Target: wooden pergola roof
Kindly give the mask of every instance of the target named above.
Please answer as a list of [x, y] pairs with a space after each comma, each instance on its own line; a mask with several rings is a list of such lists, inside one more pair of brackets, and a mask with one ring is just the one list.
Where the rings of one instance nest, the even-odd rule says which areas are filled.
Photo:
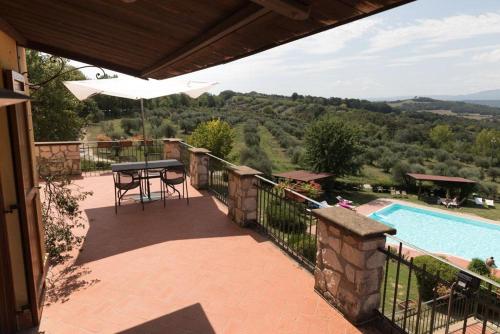
[[411, 178], [412, 178], [418, 181], [428, 181], [444, 183], [460, 183], [473, 184], [477, 182], [475, 181], [460, 177], [454, 177], [435, 175], [434, 175], [411, 173], [406, 174]]
[[333, 176], [333, 174], [327, 173], [318, 173], [302, 170], [295, 170], [297, 171], [292, 171], [280, 173], [273, 174], [275, 177], [288, 179], [305, 182], [315, 181], [324, 179]]
[[99, 66], [138, 77], [162, 79], [228, 62], [322, 31], [407, 3], [414, 0], [213, 0], [181, 0], [177, 1], [145, 0], [87, 0], [83, 1], [61, 0], [0, 0], [0, 29], [15, 38], [19, 45], [56, 55]]

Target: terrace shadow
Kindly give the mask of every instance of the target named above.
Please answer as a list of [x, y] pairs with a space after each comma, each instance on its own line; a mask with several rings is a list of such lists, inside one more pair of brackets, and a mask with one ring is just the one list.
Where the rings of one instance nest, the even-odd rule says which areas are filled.
[[184, 308], [158, 318], [152, 320], [131, 328], [118, 332], [118, 334], [149, 333], [167, 333], [171, 334], [182, 333], [194, 333], [215, 334], [215, 331], [211, 324], [200, 303], [197, 303]]
[[169, 199], [164, 209], [162, 200], [146, 204], [143, 212], [139, 203], [125, 204], [118, 208], [118, 214], [115, 214], [114, 206], [110, 206], [86, 209], [85, 213], [88, 219], [89, 228], [81, 251], [74, 265], [79, 265], [148, 246], [160, 243], [177, 240], [210, 238], [217, 237], [251, 236], [258, 243], [268, 240], [265, 237], [249, 229], [242, 228], [232, 222], [225, 212], [221, 211], [215, 199], [210, 196], [189, 198], [189, 206], [184, 199]]

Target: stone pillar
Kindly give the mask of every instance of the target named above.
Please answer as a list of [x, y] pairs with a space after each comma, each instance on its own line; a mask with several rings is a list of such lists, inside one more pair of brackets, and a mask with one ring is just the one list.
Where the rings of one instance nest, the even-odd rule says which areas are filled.
[[190, 164], [189, 168], [190, 174], [190, 182], [192, 186], [196, 189], [206, 189], [208, 186], [208, 172], [209, 156], [206, 154], [211, 152], [207, 149], [201, 148], [189, 148], [190, 156]]
[[163, 140], [164, 144], [164, 159], [173, 159], [180, 160], [181, 155], [180, 152], [181, 139], [177, 138], [168, 138]]
[[315, 290], [319, 293], [331, 304], [343, 313], [345, 317], [355, 324], [362, 324], [374, 319], [381, 300], [380, 290], [382, 281], [385, 255], [377, 249], [385, 247], [385, 233], [395, 234], [396, 230], [345, 208], [334, 207], [313, 210], [313, 214], [318, 218], [317, 228], [318, 248], [315, 272]]
[[80, 142], [37, 142], [35, 145], [35, 156], [37, 163], [37, 169], [42, 176], [53, 175], [81, 175], [82, 173], [81, 169]]
[[254, 181], [256, 175], [262, 174], [261, 172], [246, 166], [239, 166], [235, 167], [230, 167], [228, 170], [229, 174], [228, 179], [228, 214], [230, 218], [240, 226], [246, 226], [251, 223], [256, 221], [257, 217], [257, 188]]

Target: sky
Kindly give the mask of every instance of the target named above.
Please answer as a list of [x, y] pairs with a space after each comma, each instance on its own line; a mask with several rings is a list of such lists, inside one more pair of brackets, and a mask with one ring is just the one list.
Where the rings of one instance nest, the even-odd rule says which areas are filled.
[[[216, 81], [220, 84], [211, 92], [216, 93], [225, 90], [244, 92], [256, 91], [261, 93], [291, 95], [294, 91], [300, 94], [327, 97], [378, 98], [400, 96], [456, 95], [500, 88], [500, 0], [420, 0], [384, 12], [227, 64], [184, 75], [187, 80], [206, 81]], [[84, 74], [94, 79], [96, 71], [87, 69]]]

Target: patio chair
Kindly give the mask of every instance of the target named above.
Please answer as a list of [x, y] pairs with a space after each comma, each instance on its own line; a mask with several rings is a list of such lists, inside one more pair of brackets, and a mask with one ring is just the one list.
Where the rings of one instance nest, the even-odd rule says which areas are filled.
[[162, 171], [160, 175], [161, 183], [161, 195], [164, 201], [164, 208], [166, 205], [166, 196], [169, 192], [169, 188], [171, 188], [173, 193], [177, 192], [179, 200], [181, 198], [181, 194], [179, 190], [175, 188], [175, 184], [176, 185], [182, 184], [182, 198], [186, 198], [188, 205], [189, 203], [188, 187], [187, 180], [187, 176], [186, 171], [184, 166], [177, 166], [173, 167], [170, 167]]
[[142, 210], [144, 210], [143, 194], [142, 184], [140, 175], [138, 171], [123, 171], [121, 172], [113, 173], [114, 184], [115, 202], [115, 214], [117, 214], [117, 210], [118, 206], [121, 206], [121, 201], [128, 191], [139, 187], [140, 193], [140, 199], [142, 207]]
[[483, 207], [484, 206], [483, 201], [483, 199], [479, 197], [475, 197], [474, 200], [474, 202], [475, 204]]
[[489, 207], [495, 207], [494, 202], [494, 200], [490, 199], [485, 199], [485, 204]]
[[406, 191], [404, 190], [400, 192], [402, 193], [401, 194], [403, 198], [408, 198], [408, 195]]

